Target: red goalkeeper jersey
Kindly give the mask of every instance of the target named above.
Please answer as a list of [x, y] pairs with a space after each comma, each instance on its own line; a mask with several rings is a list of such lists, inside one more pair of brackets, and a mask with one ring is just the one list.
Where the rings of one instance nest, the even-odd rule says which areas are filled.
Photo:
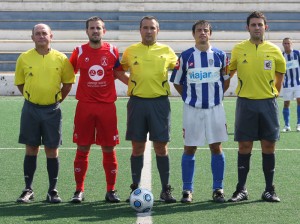
[[119, 60], [119, 54], [118, 49], [114, 46], [108, 43], [104, 42], [100, 49], [94, 49], [90, 47], [88, 43], [75, 48], [70, 58], [70, 62], [72, 63], [76, 74], [79, 70], [80, 73], [76, 95], [76, 99], [85, 102], [104, 102], [111, 103], [115, 101], [117, 97], [116, 92], [114, 79], [114, 69], [122, 69]]

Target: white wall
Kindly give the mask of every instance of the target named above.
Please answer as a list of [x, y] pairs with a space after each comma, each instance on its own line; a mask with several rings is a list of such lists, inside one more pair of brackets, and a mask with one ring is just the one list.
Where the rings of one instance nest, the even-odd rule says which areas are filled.
[[[10, 73], [5, 73], [7, 74], [0, 74], [0, 96], [14, 96], [21, 95], [16, 86], [14, 86], [14, 74]], [[127, 88], [127, 86], [122, 83], [118, 80], [116, 80], [116, 84], [117, 94], [119, 96], [126, 96]], [[232, 79], [230, 87], [225, 94], [225, 96], [235, 96], [234, 92], [237, 84], [237, 80], [235, 75]], [[171, 88], [171, 92], [173, 96], [179, 96], [172, 84], [170, 84]], [[72, 89], [70, 93], [70, 95], [75, 95], [77, 87], [77, 83], [75, 84], [74, 84]], [[78, 76], [75, 77], [78, 79]]]

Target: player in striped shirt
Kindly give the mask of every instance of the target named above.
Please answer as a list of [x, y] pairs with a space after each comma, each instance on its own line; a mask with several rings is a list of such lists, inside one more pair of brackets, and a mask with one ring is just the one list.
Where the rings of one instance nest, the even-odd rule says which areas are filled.
[[192, 30], [196, 45], [181, 53], [176, 66], [173, 71], [170, 81], [174, 83], [174, 87], [182, 97], [184, 102], [183, 109], [183, 124], [184, 152], [182, 156], [182, 171], [183, 189], [181, 203], [192, 203], [192, 199], [195, 165], [195, 153], [198, 146], [203, 146], [208, 143], [211, 151], [211, 164], [213, 179], [213, 200], [216, 202], [225, 202], [223, 189], [223, 185], [225, 162], [225, 157], [223, 152], [221, 143], [228, 140], [226, 124], [226, 117], [222, 102], [224, 93], [224, 79], [230, 78], [227, 73], [228, 59], [225, 52], [211, 46], [209, 41], [211, 36], [212, 30], [211, 26], [206, 20], [199, 20], [193, 25]]
[[283, 115], [285, 124], [285, 127], [283, 128], [283, 132], [291, 131], [290, 122], [290, 101], [296, 98], [297, 104], [297, 125], [296, 130], [300, 132], [300, 51], [292, 49], [292, 40], [288, 37], [283, 39], [283, 49], [284, 47], [283, 55], [286, 61], [286, 68], [287, 68], [283, 84], [282, 94], [284, 101]]

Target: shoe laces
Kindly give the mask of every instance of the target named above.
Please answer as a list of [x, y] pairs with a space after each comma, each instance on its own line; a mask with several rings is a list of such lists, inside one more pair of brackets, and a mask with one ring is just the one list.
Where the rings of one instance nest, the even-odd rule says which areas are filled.
[[32, 190], [28, 189], [27, 189], [23, 190], [23, 191], [20, 197], [23, 197], [27, 195], [28, 194], [32, 193]]
[[185, 198], [189, 196], [189, 193], [188, 192], [184, 192], [183, 194], [183, 198], [184, 196]]
[[164, 191], [165, 194], [167, 195], [171, 195], [171, 193], [174, 189], [169, 185], [167, 185]]
[[117, 191], [118, 190], [110, 190], [112, 191], [108, 191], [108, 193], [113, 194], [115, 195]]
[[236, 190], [233, 194], [233, 197], [236, 197], [240, 194], [244, 194], [244, 191], [240, 190]]
[[183, 191], [182, 196], [183, 194], [183, 198], [189, 198], [191, 194], [191, 192], [189, 191]]
[[74, 196], [79, 196], [79, 194], [83, 191], [75, 191]]
[[58, 197], [58, 192], [55, 188], [54, 190], [51, 190], [48, 194], [52, 197]]
[[219, 190], [216, 190], [214, 193], [215, 196], [218, 197], [224, 197], [225, 196], [224, 193]]

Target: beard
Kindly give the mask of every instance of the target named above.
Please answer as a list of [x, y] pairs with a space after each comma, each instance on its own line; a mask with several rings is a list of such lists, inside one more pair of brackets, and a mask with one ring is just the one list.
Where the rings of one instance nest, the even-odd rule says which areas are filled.
[[96, 44], [100, 43], [102, 38], [100, 37], [102, 36], [97, 35], [93, 35], [89, 37], [89, 41], [94, 44]]
[[94, 44], [97, 44], [101, 42], [101, 39], [90, 39], [88, 40]]
[[255, 40], [256, 41], [263, 41], [264, 39], [264, 35], [257, 35], [253, 34], [252, 36], [251, 34], [251, 39]]

